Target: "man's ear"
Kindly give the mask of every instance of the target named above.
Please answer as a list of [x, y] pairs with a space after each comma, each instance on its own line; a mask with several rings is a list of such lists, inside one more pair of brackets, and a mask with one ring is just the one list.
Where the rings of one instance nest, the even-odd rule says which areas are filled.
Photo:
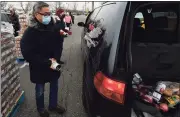
[[37, 17], [38, 13], [35, 13], [34, 16]]
[[38, 18], [38, 13], [35, 13], [34, 16], [37, 20], [39, 17]]

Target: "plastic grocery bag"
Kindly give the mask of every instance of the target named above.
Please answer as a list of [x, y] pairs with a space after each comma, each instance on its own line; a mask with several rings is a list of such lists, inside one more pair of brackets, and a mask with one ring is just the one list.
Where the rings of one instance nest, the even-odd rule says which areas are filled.
[[180, 95], [180, 83], [167, 81], [160, 81], [157, 83], [162, 83], [166, 85], [166, 88], [164, 92], [163, 93], [164, 95], [169, 96], [176, 95]]
[[1, 22], [1, 32], [9, 32], [7, 33], [13, 34], [14, 32], [14, 30], [13, 25], [8, 22]]
[[70, 30], [69, 27], [65, 27], [65, 28], [68, 32]]

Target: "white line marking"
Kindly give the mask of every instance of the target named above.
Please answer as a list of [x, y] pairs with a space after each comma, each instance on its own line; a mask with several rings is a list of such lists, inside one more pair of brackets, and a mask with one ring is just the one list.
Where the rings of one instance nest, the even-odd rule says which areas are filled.
[[21, 66], [20, 67], [21, 69], [25, 67], [25, 66], [30, 64], [26, 63], [25, 63]]

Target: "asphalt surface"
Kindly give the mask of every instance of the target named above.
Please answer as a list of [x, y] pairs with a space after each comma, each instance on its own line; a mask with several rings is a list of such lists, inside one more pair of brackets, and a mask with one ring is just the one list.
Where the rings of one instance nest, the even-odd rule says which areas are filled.
[[[64, 48], [62, 58], [62, 60], [66, 62], [64, 66], [63, 67], [63, 71], [61, 76], [59, 80], [59, 94], [58, 92], [59, 100], [59, 105], [60, 105], [64, 106], [67, 110], [67, 112], [63, 115], [59, 115], [55, 113], [50, 113], [50, 117], [87, 117], [83, 107], [82, 104], [81, 96], [82, 92], [82, 78], [83, 64], [81, 56], [80, 44], [81, 42], [80, 37], [82, 29], [83, 28], [81, 28], [77, 26], [77, 22], [81, 21], [85, 21], [85, 16], [75, 16], [75, 23], [72, 28], [72, 32], [73, 34], [67, 38], [65, 38], [64, 44]], [[20, 107], [15, 117], [39, 117], [39, 116], [36, 110], [35, 95], [35, 85], [30, 82], [29, 71], [28, 65], [20, 69], [21, 79], [20, 77], [21, 85], [22, 88], [25, 92], [25, 100], [23, 104]], [[49, 102], [49, 84], [46, 84], [45, 93], [45, 103], [47, 109]]]

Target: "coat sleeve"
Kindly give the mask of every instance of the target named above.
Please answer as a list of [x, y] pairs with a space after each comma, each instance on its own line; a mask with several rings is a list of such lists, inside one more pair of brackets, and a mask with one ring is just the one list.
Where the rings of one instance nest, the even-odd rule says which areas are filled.
[[60, 52], [61, 54], [60, 50], [62, 49], [62, 45], [64, 36], [60, 34], [60, 30], [63, 30], [64, 26], [63, 28], [63, 23], [59, 21], [57, 21], [55, 25], [54, 34], [55, 32], [54, 37], [55, 35], [54, 40], [55, 38], [54, 42], [56, 42], [52, 45], [54, 45], [53, 48], [54, 49], [53, 52], [54, 57], [57, 61], [58, 63], [60, 60], [60, 56], [61, 58]]
[[56, 43], [55, 45], [54, 43], [53, 50], [53, 58], [55, 58], [59, 64], [61, 56], [60, 54], [61, 44], [60, 43]]
[[37, 42], [38, 44], [38, 40], [33, 40], [32, 35], [33, 35], [32, 31], [31, 31], [28, 29], [27, 29], [24, 34], [21, 40], [20, 45], [22, 54], [24, 58], [27, 62], [36, 64], [36, 63], [48, 66], [49, 68], [51, 64], [51, 62], [48, 58], [44, 58], [44, 57], [37, 53], [38, 47]]
[[15, 30], [20, 30], [20, 29], [19, 16], [16, 14], [15, 13], [14, 20], [12, 21], [15, 26]]
[[66, 32], [68, 31], [65, 29], [65, 22], [59, 21], [58, 20], [55, 24], [55, 26], [54, 30], [56, 33], [57, 34], [61, 36], [61, 38], [67, 37], [66, 36], [60, 35], [60, 30], [62, 30]]

